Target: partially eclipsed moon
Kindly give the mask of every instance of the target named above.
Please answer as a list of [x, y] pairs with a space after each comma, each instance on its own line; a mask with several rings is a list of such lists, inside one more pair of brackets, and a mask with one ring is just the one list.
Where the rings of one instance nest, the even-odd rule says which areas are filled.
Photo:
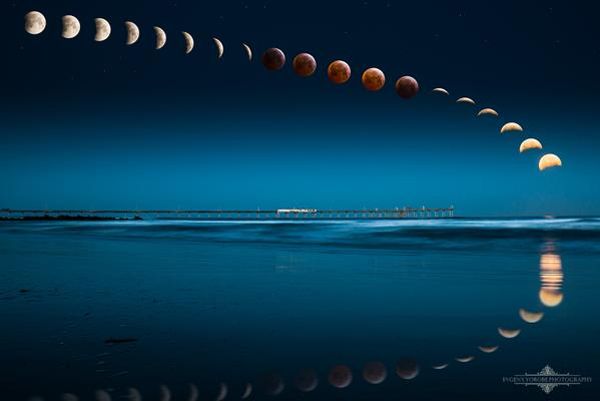
[[251, 384], [249, 383], [247, 383], [245, 387], [244, 391], [241, 398], [243, 399], [247, 399], [252, 393], [253, 388]]
[[76, 37], [80, 32], [81, 27], [79, 20], [75, 17], [71, 15], [66, 15], [62, 17], [63, 32], [62, 30], [62, 37], [66, 39], [71, 39]]
[[167, 41], [167, 36], [165, 31], [161, 28], [157, 26], [154, 26], [154, 30], [156, 37], [156, 42], [155, 49], [158, 50], [162, 49], [165, 45]]
[[247, 54], [249, 61], [252, 61], [253, 57], [253, 52], [250, 46], [244, 43], [242, 43], [242, 45], [244, 48]]
[[217, 50], [217, 58], [220, 59], [223, 57], [224, 51], [224, 46], [222, 42], [222, 41], [215, 37], [214, 36], [213, 40], [216, 46]]
[[517, 329], [510, 329], [498, 328], [498, 331], [501, 336], [507, 339], [513, 339], [517, 337], [520, 334], [521, 330]]
[[495, 110], [491, 108], [485, 108], [478, 112], [477, 116], [491, 116], [498, 117], [499, 115], [499, 113]]
[[449, 93], [446, 89], [439, 87], [438, 88], [434, 88], [432, 91], [432, 93], [436, 93], [441, 94], [448, 96], [449, 94]]
[[501, 128], [501, 133], [503, 134], [509, 132], [522, 132], [523, 130], [522, 126], [519, 124], [514, 122], [510, 122], [506, 124]]
[[459, 357], [455, 358], [457, 362], [464, 363], [468, 363], [474, 360], [475, 358], [472, 356], [465, 356], [463, 357]]
[[111, 27], [108, 21], [102, 18], [96, 18], [95, 21], [96, 28], [95, 41], [100, 42], [105, 41], [110, 36], [111, 32]]
[[194, 384], [190, 384], [189, 387], [189, 394], [187, 400], [188, 401], [197, 401], [199, 397], [199, 391], [196, 385]]
[[128, 45], [132, 45], [136, 43], [139, 39], [140, 35], [140, 31], [138, 27], [135, 23], [128, 21], [124, 23], [126, 28], [127, 33], [127, 37], [126, 44]]
[[46, 26], [46, 20], [43, 14], [37, 11], [32, 11], [27, 13], [25, 17], [25, 28], [26, 32], [33, 35], [37, 35], [41, 33], [45, 30]]
[[560, 167], [562, 166], [562, 162], [560, 158], [556, 155], [554, 154], [546, 154], [540, 159], [539, 164], [539, 169], [540, 171], [544, 171], [544, 170], [556, 167]]
[[520, 146], [520, 153], [523, 153], [529, 150], [538, 149], [543, 149], [542, 143], [538, 140], [534, 138], [529, 138], [525, 140], [524, 140]]
[[463, 103], [475, 105], [476, 104], [474, 100], [468, 97], [462, 97], [456, 100], [457, 103]]
[[218, 401], [223, 401], [227, 398], [228, 392], [228, 387], [226, 383], [220, 383], [219, 386], [219, 391], [217, 396], [215, 400]]
[[489, 354], [493, 353], [498, 350], [499, 347], [497, 346], [478, 346], [479, 350], [484, 353]]
[[162, 401], [171, 401], [171, 393], [170, 389], [166, 386], [165, 385], [161, 385], [159, 391], [160, 389], [160, 393], [159, 400]]
[[440, 365], [435, 365], [431, 367], [435, 370], [441, 370], [445, 369], [450, 365], [446, 364], [438, 364]]
[[521, 308], [519, 311], [519, 315], [523, 321], [527, 322], [525, 323], [533, 324], [537, 323], [543, 319], [544, 313], [542, 312], [532, 312]]
[[192, 36], [187, 32], [182, 32], [183, 37], [184, 35], [185, 45], [185, 53], [188, 54], [192, 52], [194, 48], [194, 40]]
[[106, 391], [102, 390], [99, 390], [95, 391], [95, 400], [98, 401], [111, 401], [111, 397]]

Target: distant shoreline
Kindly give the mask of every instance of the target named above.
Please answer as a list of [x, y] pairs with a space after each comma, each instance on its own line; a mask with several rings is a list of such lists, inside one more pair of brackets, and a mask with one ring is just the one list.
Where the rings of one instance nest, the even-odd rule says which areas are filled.
[[84, 222], [107, 221], [139, 221], [143, 220], [140, 216], [130, 217], [117, 217], [103, 216], [81, 215], [74, 216], [72, 215], [59, 215], [55, 216], [47, 215], [42, 215], [40, 216], [31, 216], [9, 217], [0, 217], [0, 222], [3, 221], [67, 221]]

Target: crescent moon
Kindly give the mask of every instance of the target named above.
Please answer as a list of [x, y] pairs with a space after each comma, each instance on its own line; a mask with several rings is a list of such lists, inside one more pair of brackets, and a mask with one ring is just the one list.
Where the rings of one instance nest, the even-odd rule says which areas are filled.
[[510, 123], [507, 123], [502, 127], [500, 132], [503, 134], [509, 132], [520, 132], [524, 131], [521, 125], [517, 123], [513, 122], [508, 122]]
[[521, 330], [517, 329], [510, 329], [498, 328], [498, 331], [501, 336], [507, 339], [511, 339], [515, 338], [520, 334]]
[[439, 87], [438, 88], [434, 88], [432, 91], [432, 93], [437, 93], [442, 94], [448, 96], [449, 94], [449, 93], [446, 89]]
[[190, 388], [189, 392], [188, 401], [197, 401], [199, 397], [199, 392], [197, 386], [194, 384], [190, 384], [189, 387]]
[[543, 147], [540, 141], [534, 138], [529, 138], [525, 140], [524, 140], [520, 146], [520, 153], [523, 153], [529, 150], [538, 149], [543, 149]]
[[543, 171], [550, 168], [556, 167], [560, 167], [562, 166], [562, 162], [560, 158], [556, 155], [554, 154], [546, 154], [540, 159], [539, 164], [539, 171]]
[[525, 323], [533, 324], [537, 323], [543, 319], [544, 313], [542, 312], [534, 312], [528, 311], [524, 309], [520, 309], [519, 311], [519, 315], [523, 321], [527, 322]]
[[187, 32], [182, 32], [183, 35], [185, 40], [185, 53], [188, 54], [192, 52], [194, 47], [194, 40], [192, 36]]
[[161, 385], [160, 388], [160, 393], [159, 400], [162, 401], [170, 401], [171, 399], [171, 393], [170, 389], [166, 386], [165, 385]]
[[252, 384], [248, 383], [247, 383], [243, 394], [241, 398], [243, 399], [247, 399], [252, 394], [252, 390], [253, 390]]
[[435, 370], [442, 370], [448, 367], [450, 365], [446, 364], [442, 364], [438, 365], [434, 365], [432, 368]]
[[95, 37], [95, 41], [100, 42], [105, 41], [110, 36], [111, 32], [111, 27], [108, 21], [102, 18], [96, 18], [95, 20], [96, 32]]
[[98, 401], [111, 401], [111, 397], [106, 391], [102, 390], [97, 390], [95, 393], [95, 400]]
[[457, 103], [463, 103], [475, 105], [477, 103], [474, 100], [468, 97], [462, 97], [456, 100]]
[[213, 37], [213, 40], [217, 48], [217, 58], [220, 59], [223, 57], [224, 51], [224, 46], [222, 42], [222, 41], [215, 37]]
[[25, 15], [25, 31], [32, 35], [37, 35], [41, 33], [45, 30], [46, 26], [46, 20], [43, 14], [37, 11], [31, 11]]
[[465, 356], [463, 357], [459, 357], [455, 358], [456, 361], [462, 363], [468, 363], [474, 360], [475, 358], [472, 356]]
[[215, 399], [215, 401], [223, 401], [227, 398], [228, 392], [228, 388], [227, 384], [224, 383], [220, 383], [219, 386], [219, 391], [217, 396]]
[[499, 113], [495, 110], [491, 108], [485, 108], [478, 112], [477, 116], [493, 116], [498, 117], [499, 115]]
[[499, 349], [499, 347], [497, 346], [478, 346], [479, 350], [484, 353], [489, 354], [493, 353]]
[[153, 27], [156, 37], [156, 44], [155, 49], [158, 50], [162, 49], [165, 45], [167, 41], [167, 36], [165, 31], [161, 28], [157, 26]]
[[253, 53], [252, 50], [248, 44], [242, 43], [243, 46], [247, 54], [249, 61], [252, 61], [253, 57]]
[[138, 27], [135, 23], [128, 21], [124, 23], [126, 28], [127, 33], [127, 37], [126, 44], [128, 45], [132, 45], [136, 43], [139, 39], [140, 35], [140, 31]]
[[80, 32], [81, 26], [79, 20], [75, 17], [71, 15], [66, 15], [62, 17], [63, 32], [62, 30], [62, 37], [66, 39], [71, 39], [76, 37]]
[[127, 397], [130, 401], [142, 401], [142, 397], [139, 391], [135, 388], [129, 388], [128, 394]]

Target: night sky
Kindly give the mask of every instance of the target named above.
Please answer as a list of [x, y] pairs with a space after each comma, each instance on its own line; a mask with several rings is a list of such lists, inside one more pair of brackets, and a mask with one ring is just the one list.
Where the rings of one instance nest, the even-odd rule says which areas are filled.
[[[74, 1], [2, 1], [0, 16], [4, 50], [0, 70], [0, 208], [156, 208], [173, 209], [310, 207], [315, 208], [381, 208], [410, 206], [455, 207], [462, 216], [583, 215], [600, 214], [600, 186], [596, 177], [600, 164], [600, 122], [598, 118], [600, 55], [600, 6], [588, 1], [499, 1], [491, 3], [478, 1], [227, 1]], [[538, 172], [539, 151], [520, 156], [518, 146], [529, 135], [541, 139], [547, 151], [562, 157], [564, 168]], [[297, 78], [290, 67], [294, 54], [305, 51], [312, 53], [320, 64], [315, 77]], [[334, 87], [326, 78], [326, 64], [336, 59], [346, 60], [354, 70], [351, 82]], [[385, 71], [389, 83], [380, 93], [366, 92], [359, 82], [363, 69], [374, 66]], [[270, 72], [261, 67], [260, 56], [267, 47], [279, 47], [287, 53], [288, 63], [282, 71]], [[422, 89], [415, 99], [404, 101], [392, 90], [395, 80], [406, 73], [418, 79]], [[23, 16], [33, 9], [46, 14], [48, 29], [36, 37], [23, 30]], [[80, 19], [83, 31], [73, 40], [61, 39], [60, 17], [71, 13]], [[94, 43], [94, 17], [105, 17], [113, 26], [112, 36], [103, 43]], [[140, 43], [127, 47], [123, 21], [132, 20], [142, 29]], [[169, 38], [165, 49], [154, 51], [153, 25], [164, 27]], [[527, 132], [500, 135], [499, 127], [510, 120], [521, 123]], [[194, 36], [197, 48], [189, 55], [184, 55], [183, 29]], [[500, 119], [474, 117], [483, 106], [498, 109]], [[219, 61], [211, 37], [222, 38], [226, 55]], [[256, 59], [249, 63], [240, 42], [251, 44]], [[460, 96], [474, 97], [477, 107], [453, 103]], [[452, 92], [449, 98], [430, 93], [438, 85]]]

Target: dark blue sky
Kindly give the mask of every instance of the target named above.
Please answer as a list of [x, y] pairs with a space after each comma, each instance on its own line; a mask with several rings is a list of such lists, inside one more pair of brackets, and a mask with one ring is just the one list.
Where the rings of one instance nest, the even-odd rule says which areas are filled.
[[[1, 64], [0, 117], [0, 208], [171, 208], [376, 207], [456, 205], [461, 215], [600, 214], [600, 190], [597, 180], [600, 123], [597, 119], [600, 57], [600, 29], [594, 21], [600, 9], [589, 2], [548, 1], [541, 5], [531, 2], [432, 2], [370, 1], [327, 2], [224, 1], [207, 4], [196, 1], [58, 1], [5, 1], [1, 15], [6, 57]], [[260, 53], [273, 45], [285, 50], [289, 61], [297, 52], [310, 51], [320, 64], [316, 75], [307, 79], [296, 78], [288, 64], [282, 72], [268, 72], [259, 64]], [[525, 136], [535, 136], [564, 159], [564, 169], [537, 172], [538, 153], [519, 155], [518, 146]], [[335, 88], [325, 77], [326, 64], [339, 58], [349, 61], [354, 73], [349, 84]], [[361, 70], [374, 65], [384, 70], [389, 84], [379, 93], [367, 93], [360, 85]], [[412, 101], [401, 100], [393, 91], [393, 81], [404, 73], [418, 78], [423, 91]], [[48, 18], [48, 29], [36, 38], [23, 32], [23, 14], [35, 8]], [[82, 34], [70, 41], [60, 38], [60, 16], [73, 13], [82, 21]], [[93, 41], [93, 17], [104, 17], [114, 25], [111, 39], [100, 44]], [[127, 48], [122, 21], [135, 21], [142, 30], [141, 43]], [[153, 51], [152, 25], [161, 25], [170, 37], [165, 50]], [[501, 136], [498, 131], [503, 122], [520, 121], [527, 133]], [[196, 38], [196, 48], [190, 56], [183, 55], [182, 29]], [[480, 107], [495, 107], [502, 115], [496, 120], [473, 117]], [[219, 36], [226, 46], [224, 59], [217, 61], [210, 37]], [[250, 64], [246, 59], [240, 42], [250, 43], [258, 57]], [[476, 108], [453, 103], [458, 96], [470, 96], [479, 102]], [[434, 86], [444, 86], [452, 92], [450, 99], [429, 94]]]

